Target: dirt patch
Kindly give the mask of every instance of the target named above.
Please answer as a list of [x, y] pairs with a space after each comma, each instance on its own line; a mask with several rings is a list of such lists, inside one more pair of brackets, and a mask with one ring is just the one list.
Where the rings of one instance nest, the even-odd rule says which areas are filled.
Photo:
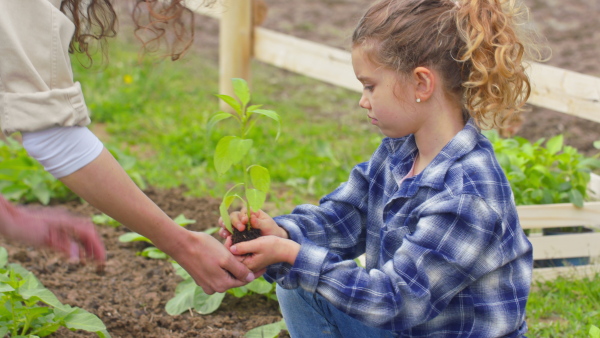
[[[182, 280], [175, 273], [170, 263], [163, 260], [155, 260], [137, 256], [136, 252], [146, 247], [144, 243], [119, 243], [118, 237], [129, 230], [123, 227], [115, 228], [104, 226], [97, 227], [106, 246], [108, 254], [105, 272], [97, 273], [94, 267], [66, 262], [57, 254], [7, 242], [0, 238], [0, 245], [7, 249], [10, 262], [19, 263], [34, 273], [47, 288], [54, 292], [61, 302], [80, 307], [92, 312], [100, 317], [114, 337], [241, 337], [250, 329], [281, 320], [278, 303], [261, 295], [254, 295], [238, 298], [228, 294], [217, 311], [209, 315], [201, 315], [191, 312], [176, 316], [169, 316], [164, 309], [165, 305], [174, 295], [175, 286]], [[187, 226], [192, 230], [200, 231], [217, 224], [219, 201], [213, 199], [184, 197], [184, 189], [157, 190], [152, 188], [146, 193], [172, 218], [182, 214], [199, 222]], [[71, 202], [60, 206], [82, 216], [89, 216], [100, 213], [91, 206], [77, 202]], [[54, 337], [73, 337], [96, 336], [83, 331], [73, 332], [62, 328]]]

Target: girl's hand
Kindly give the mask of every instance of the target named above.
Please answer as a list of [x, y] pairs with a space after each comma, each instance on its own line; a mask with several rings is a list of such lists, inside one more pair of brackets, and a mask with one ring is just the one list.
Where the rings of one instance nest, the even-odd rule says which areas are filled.
[[285, 262], [293, 265], [300, 250], [300, 244], [288, 239], [284, 239], [276, 236], [263, 236], [250, 241], [238, 243], [228, 248], [234, 255], [252, 271], [262, 271], [269, 265], [281, 262]]
[[[271, 235], [287, 239], [289, 238], [287, 231], [279, 226], [271, 217], [262, 210], [255, 211], [251, 215], [250, 223], [253, 228], [260, 229], [262, 236], [267, 236]], [[245, 207], [240, 211], [231, 213], [230, 216], [232, 226], [236, 228], [240, 231], [244, 231], [248, 222], [247, 213]], [[231, 235], [225, 226], [221, 218], [219, 218], [219, 224], [222, 229], [218, 232], [222, 238], [226, 238]]]

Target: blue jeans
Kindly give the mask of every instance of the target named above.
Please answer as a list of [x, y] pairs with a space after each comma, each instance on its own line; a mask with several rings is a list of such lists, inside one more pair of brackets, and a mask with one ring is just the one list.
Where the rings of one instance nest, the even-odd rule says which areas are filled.
[[278, 285], [276, 291], [279, 302], [287, 327], [292, 338], [301, 338], [305, 337], [309, 338], [328, 337], [352, 338], [373, 337], [394, 337], [392, 331], [384, 330], [368, 326], [337, 309], [319, 294], [312, 294], [300, 288], [288, 290], [282, 288]]

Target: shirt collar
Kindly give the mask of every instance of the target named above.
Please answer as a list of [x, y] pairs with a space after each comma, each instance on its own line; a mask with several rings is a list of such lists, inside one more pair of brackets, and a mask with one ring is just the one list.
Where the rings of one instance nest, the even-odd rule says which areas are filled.
[[[408, 195], [413, 195], [420, 186], [426, 186], [439, 190], [443, 188], [446, 174], [452, 165], [459, 159], [473, 150], [479, 141], [480, 130], [471, 117], [464, 127], [440, 152], [426, 168], [418, 175], [414, 176], [407, 191]], [[390, 169], [398, 183], [409, 171], [418, 152], [413, 134], [397, 139], [387, 138], [382, 141], [387, 148], [390, 154]]]

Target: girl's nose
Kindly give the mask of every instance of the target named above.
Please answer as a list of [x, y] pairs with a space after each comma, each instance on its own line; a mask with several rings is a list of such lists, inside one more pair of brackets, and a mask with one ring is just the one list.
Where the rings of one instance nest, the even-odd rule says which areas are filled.
[[364, 96], [366, 95], [362, 95], [359, 101], [359, 105], [360, 107], [365, 109], [369, 109], [371, 108], [370, 103], [366, 97]]

